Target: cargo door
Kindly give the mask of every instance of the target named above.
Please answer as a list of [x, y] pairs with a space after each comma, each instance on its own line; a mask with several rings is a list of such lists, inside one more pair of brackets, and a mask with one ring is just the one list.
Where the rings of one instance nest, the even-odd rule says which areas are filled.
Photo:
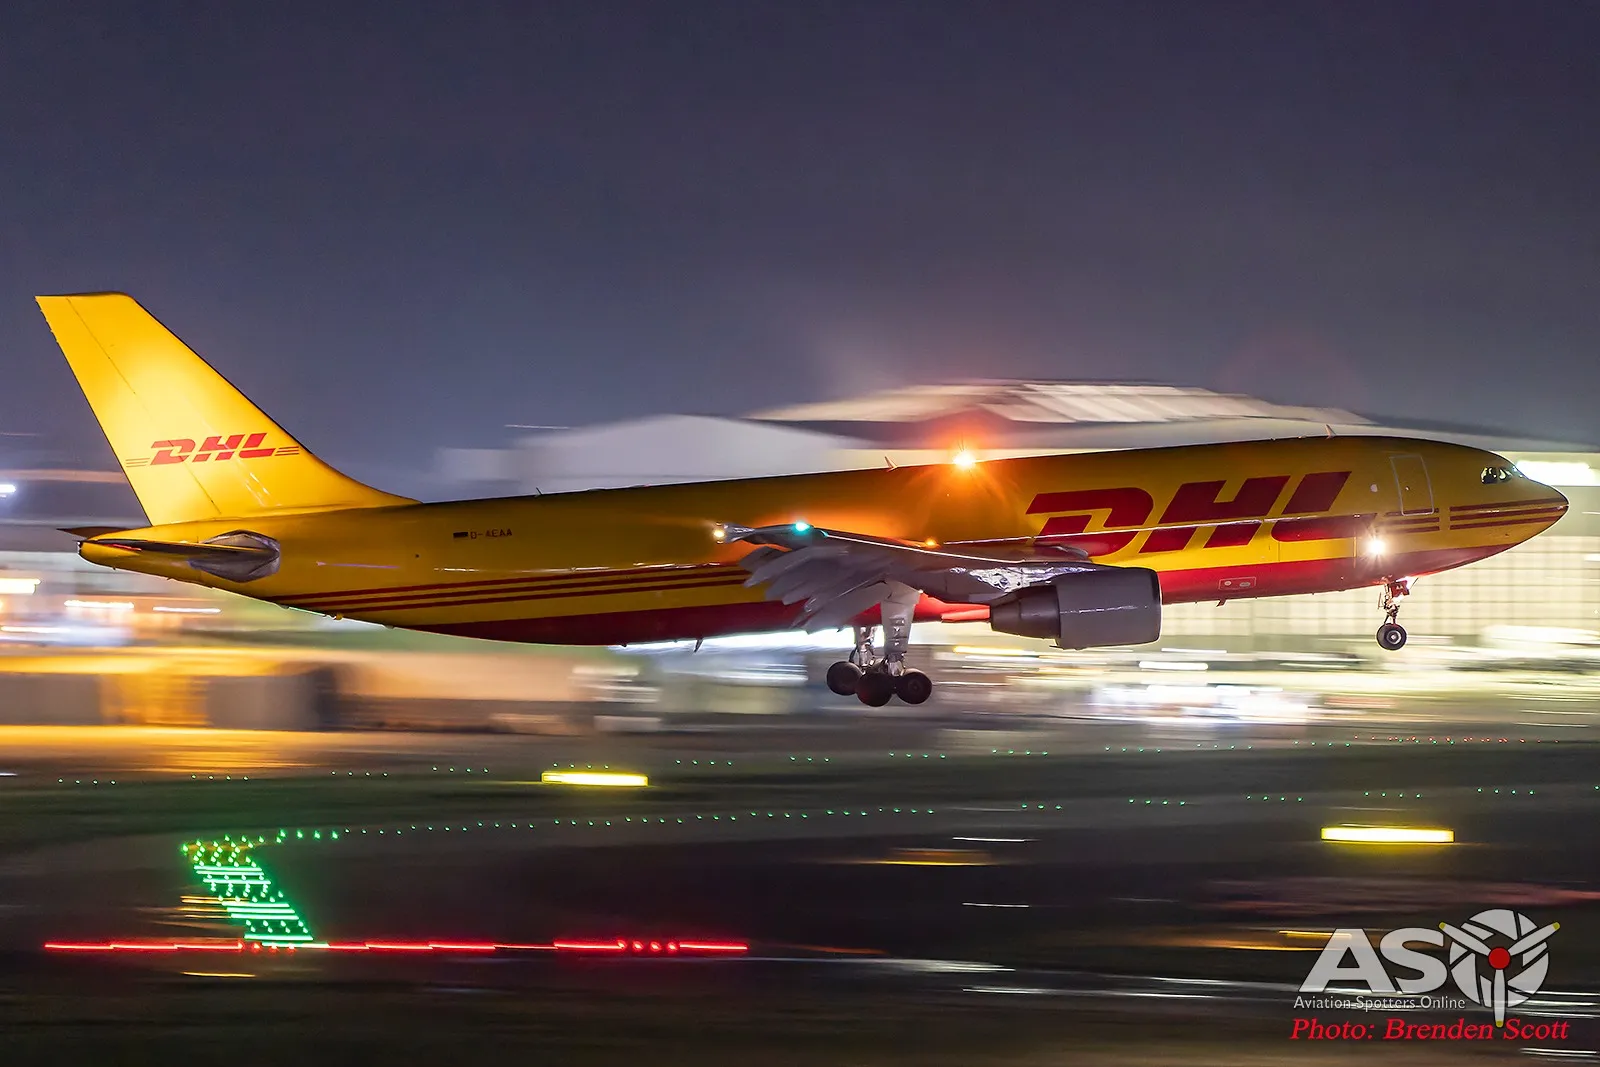
[[1435, 509], [1428, 472], [1423, 458], [1419, 455], [1392, 455], [1391, 462], [1398, 489], [1401, 515], [1429, 514]]

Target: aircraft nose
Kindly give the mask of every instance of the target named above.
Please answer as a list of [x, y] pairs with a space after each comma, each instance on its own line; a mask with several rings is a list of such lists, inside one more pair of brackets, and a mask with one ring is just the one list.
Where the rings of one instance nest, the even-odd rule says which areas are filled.
[[1549, 519], [1544, 528], [1548, 529], [1564, 516], [1570, 505], [1568, 498], [1556, 488], [1544, 483], [1539, 483], [1540, 487], [1548, 493], [1548, 498], [1550, 502], [1544, 505], [1542, 514]]

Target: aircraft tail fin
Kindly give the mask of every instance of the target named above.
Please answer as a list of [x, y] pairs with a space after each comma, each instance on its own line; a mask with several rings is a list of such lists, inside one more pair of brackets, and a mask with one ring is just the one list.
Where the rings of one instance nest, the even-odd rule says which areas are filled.
[[192, 520], [257, 515], [280, 510], [324, 510], [409, 504], [415, 501], [375, 490], [336, 471], [312, 455], [130, 297], [119, 292], [37, 297], [38, 303], [152, 525], [162, 525]]

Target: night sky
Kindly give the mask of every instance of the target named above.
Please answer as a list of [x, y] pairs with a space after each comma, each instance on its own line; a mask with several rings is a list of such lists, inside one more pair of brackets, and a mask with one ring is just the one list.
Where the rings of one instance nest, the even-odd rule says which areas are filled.
[[432, 3], [10, 3], [0, 27], [0, 433], [0, 457], [110, 467], [112, 460], [31, 296], [112, 288], [131, 292], [313, 450], [356, 475], [418, 493], [435, 447], [501, 445], [507, 423], [578, 424], [664, 411], [727, 413], [914, 382], [981, 376], [1160, 380], [1583, 440], [1600, 440], [1600, 5], [1579, 2], [1095, 3]]

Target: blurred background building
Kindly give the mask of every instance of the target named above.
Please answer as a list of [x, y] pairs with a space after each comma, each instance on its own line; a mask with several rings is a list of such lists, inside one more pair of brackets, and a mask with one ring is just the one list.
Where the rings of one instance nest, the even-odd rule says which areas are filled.
[[[964, 448], [981, 459], [1337, 433], [1412, 436], [1457, 442], [1506, 454], [1531, 476], [1561, 488], [1574, 504], [1555, 529], [1510, 552], [1464, 569], [1422, 580], [1403, 611], [1412, 633], [1475, 641], [1513, 627], [1584, 631], [1600, 628], [1600, 450], [1584, 444], [1543, 440], [1489, 429], [1364, 416], [1339, 409], [1283, 405], [1247, 396], [1165, 385], [1014, 381], [980, 381], [917, 387], [755, 413], [743, 419], [672, 416], [524, 435], [500, 450], [441, 450], [438, 470], [457, 495], [506, 495], [652, 483], [943, 462]], [[1170, 636], [1216, 638], [1233, 650], [1309, 647], [1319, 638], [1368, 642], [1379, 620], [1375, 589], [1339, 593], [1168, 607], [1163, 631]]]
[[[1168, 607], [1161, 651], [1068, 653], [971, 624], [917, 627], [918, 661], [943, 677], [933, 714], [1079, 708], [1092, 692], [1150, 693], [1152, 673], [1259, 672], [1250, 684], [1263, 692], [1300, 684], [1282, 671], [1331, 666], [1368, 677], [1343, 688], [1398, 692], [1393, 672], [1471, 668], [1592, 670], [1600, 658], [1600, 448], [1471, 427], [1436, 425], [1157, 384], [984, 381], [919, 387], [754, 413], [744, 418], [667, 415], [597, 426], [524, 432], [499, 449], [440, 449], [435, 474], [442, 498], [523, 494], [946, 461], [960, 449], [987, 458], [1325, 434], [1394, 434], [1456, 441], [1505, 453], [1533, 477], [1561, 488], [1573, 505], [1553, 530], [1477, 565], [1419, 581], [1401, 616], [1413, 638], [1402, 658], [1380, 653], [1371, 636], [1381, 618], [1375, 590]], [[417, 726], [544, 730], [653, 724], [681, 715], [822, 710], [867, 714], [825, 693], [819, 672], [849, 644], [846, 634], [770, 635], [712, 641], [695, 656], [679, 646], [608, 651], [510, 646], [397, 631], [270, 606], [173, 582], [94, 567], [80, 561], [67, 528], [142, 525], [140, 509], [121, 474], [8, 463], [1, 454], [0, 501], [0, 720], [280, 726]], [[1217, 696], [1210, 682], [1188, 690], [1204, 704]]]

